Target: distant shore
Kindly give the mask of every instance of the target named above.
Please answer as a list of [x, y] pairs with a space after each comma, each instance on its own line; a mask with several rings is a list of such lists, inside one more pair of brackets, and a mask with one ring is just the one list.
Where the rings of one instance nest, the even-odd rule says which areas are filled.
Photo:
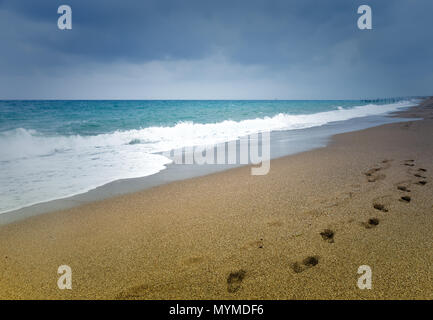
[[[272, 160], [269, 175], [251, 177], [249, 167], [237, 168], [201, 177], [175, 182], [134, 193], [85, 204], [69, 209], [35, 216], [0, 227], [0, 298], [9, 299], [338, 299], [433, 299], [433, 293], [433, 210], [433, 99], [428, 99], [419, 105], [399, 114], [398, 117], [421, 118], [425, 120], [389, 124], [364, 130], [336, 135], [327, 147]], [[57, 267], [66, 264], [72, 268], [73, 290], [59, 290], [57, 286]], [[370, 266], [373, 273], [372, 290], [361, 290], [357, 287], [358, 267], [362, 265]]]

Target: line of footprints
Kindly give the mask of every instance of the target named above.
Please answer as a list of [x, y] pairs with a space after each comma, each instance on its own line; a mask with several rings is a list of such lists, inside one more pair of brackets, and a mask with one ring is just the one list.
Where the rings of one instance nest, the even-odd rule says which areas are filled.
[[[415, 159], [404, 160], [402, 164], [404, 166], [409, 167], [408, 174], [414, 177], [416, 181], [413, 179], [402, 182], [397, 184], [397, 190], [404, 193], [398, 200], [408, 204], [412, 199], [409, 195], [411, 191], [410, 188], [411, 184], [423, 186], [428, 183], [426, 175], [427, 170], [423, 168], [415, 168]], [[383, 174], [383, 170], [390, 168], [392, 160], [384, 159], [380, 165], [368, 170], [364, 173], [368, 182], [373, 183], [385, 179], [387, 175]], [[230, 273], [227, 279], [227, 291], [230, 293], [236, 293], [241, 287], [242, 282], [247, 274], [245, 270], [241, 269]], [[309, 256], [301, 261], [298, 261], [291, 264], [292, 270], [296, 273], [300, 273], [319, 264], [320, 256]], [[334, 231], [330, 229], [326, 229], [319, 233], [323, 240], [334, 244]], [[371, 229], [379, 225], [379, 219], [374, 216], [361, 224], [367, 229]], [[384, 212], [388, 212], [390, 210], [384, 204], [374, 200], [373, 205], [374, 209]], [[263, 239], [257, 242], [259, 250], [263, 248]]]
[[[401, 182], [396, 185], [397, 190], [404, 193], [400, 197], [399, 201], [406, 203], [409, 203], [411, 200], [411, 196], [409, 195], [411, 191], [410, 186], [414, 184], [421, 186], [427, 185], [427, 178], [424, 174], [428, 171], [424, 168], [415, 168], [415, 160], [411, 159], [403, 161], [402, 165], [408, 167], [409, 167], [407, 173], [415, 178]], [[376, 200], [373, 204], [374, 209], [384, 212], [388, 212], [389, 210], [386, 205]], [[370, 178], [374, 176], [373, 172], [381, 171], [384, 167], [375, 168], [371, 169], [364, 174], [368, 177], [368, 182], [378, 181]], [[368, 228], [374, 227], [379, 222], [377, 218], [373, 218], [374, 221], [370, 221], [364, 225]], [[389, 160], [382, 161], [388, 163], [391, 161]]]

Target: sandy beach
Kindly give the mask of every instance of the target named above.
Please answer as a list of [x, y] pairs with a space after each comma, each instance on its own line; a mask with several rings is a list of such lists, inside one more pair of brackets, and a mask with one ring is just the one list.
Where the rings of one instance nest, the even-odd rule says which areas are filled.
[[[390, 124], [361, 131], [336, 135], [327, 147], [273, 160], [269, 174], [264, 176], [251, 176], [249, 166], [173, 183], [56, 212], [35, 216], [0, 227], [0, 298], [5, 299], [433, 299], [433, 98], [421, 104], [399, 115], [423, 120]], [[57, 269], [61, 264], [72, 267], [72, 290], [59, 290]], [[360, 290], [357, 285], [358, 269], [363, 264], [372, 268], [372, 290]]]

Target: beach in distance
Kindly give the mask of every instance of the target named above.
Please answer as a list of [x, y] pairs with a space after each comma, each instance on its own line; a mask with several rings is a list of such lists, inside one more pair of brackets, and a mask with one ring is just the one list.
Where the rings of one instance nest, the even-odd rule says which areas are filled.
[[[269, 174], [253, 176], [249, 165], [163, 184], [130, 193], [117, 195], [71, 207], [32, 216], [0, 225], [0, 298], [5, 299], [433, 299], [433, 98], [426, 98], [415, 106], [393, 107], [377, 112], [401, 121], [334, 135], [323, 147], [271, 159]], [[10, 159], [2, 159], [5, 178], [10, 178], [8, 186], [11, 196], [1, 203], [5, 212], [35, 203], [78, 193], [119, 178], [133, 178], [162, 172], [169, 162], [157, 152], [181, 146], [186, 140], [181, 127], [190, 124], [186, 118], [179, 127], [172, 118], [159, 127], [150, 119], [145, 131], [138, 130], [134, 123], [125, 122], [122, 131], [115, 127], [99, 132], [97, 127], [81, 127], [78, 135], [72, 118], [64, 132], [11, 131], [0, 139], [15, 139], [14, 145], [36, 139], [41, 147], [54, 146], [53, 150], [27, 150], [28, 154], [9, 153]], [[277, 131], [303, 129], [326, 125], [334, 119], [341, 121], [374, 116], [378, 106], [356, 109], [359, 102], [348, 102], [339, 109], [336, 103], [314, 105], [315, 112], [306, 117], [303, 109], [288, 116], [281, 116], [278, 103], [271, 104], [272, 112], [265, 108], [262, 116], [240, 115], [250, 109], [240, 105], [232, 123], [214, 113], [211, 104], [201, 113], [203, 125], [194, 127], [203, 139], [227, 140], [265, 128]], [[29, 164], [21, 176], [18, 171], [8, 176], [17, 161], [28, 161], [33, 159], [56, 159], [48, 163], [68, 165], [83, 162], [87, 167], [76, 169], [96, 185], [73, 179], [77, 174], [52, 165], [37, 173]], [[72, 271], [72, 289], [58, 290], [58, 266], [68, 265]], [[360, 266], [368, 266], [371, 271], [371, 289], [359, 289]], [[98, 178], [92, 165], [97, 163], [104, 168]], [[29, 175], [34, 178], [34, 185], [24, 183]], [[65, 174], [53, 182], [49, 175]], [[112, 167], [123, 176], [109, 175]], [[217, 107], [225, 115], [232, 109]], [[216, 117], [208, 122], [206, 111]], [[178, 128], [167, 133], [160, 128]], [[149, 137], [146, 142], [135, 137]]]

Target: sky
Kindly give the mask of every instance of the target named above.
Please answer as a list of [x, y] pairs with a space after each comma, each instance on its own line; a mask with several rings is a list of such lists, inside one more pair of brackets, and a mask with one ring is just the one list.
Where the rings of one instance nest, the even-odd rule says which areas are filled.
[[[0, 99], [353, 99], [398, 96], [433, 95], [433, 0], [323, 0], [147, 0], [141, 1], [121, 0], [0, 0]], [[373, 30], [361, 30], [357, 28], [358, 7], [365, 4], [372, 8]], [[72, 30], [60, 30], [57, 25], [58, 17], [57, 8], [65, 3], [72, 8]]]

